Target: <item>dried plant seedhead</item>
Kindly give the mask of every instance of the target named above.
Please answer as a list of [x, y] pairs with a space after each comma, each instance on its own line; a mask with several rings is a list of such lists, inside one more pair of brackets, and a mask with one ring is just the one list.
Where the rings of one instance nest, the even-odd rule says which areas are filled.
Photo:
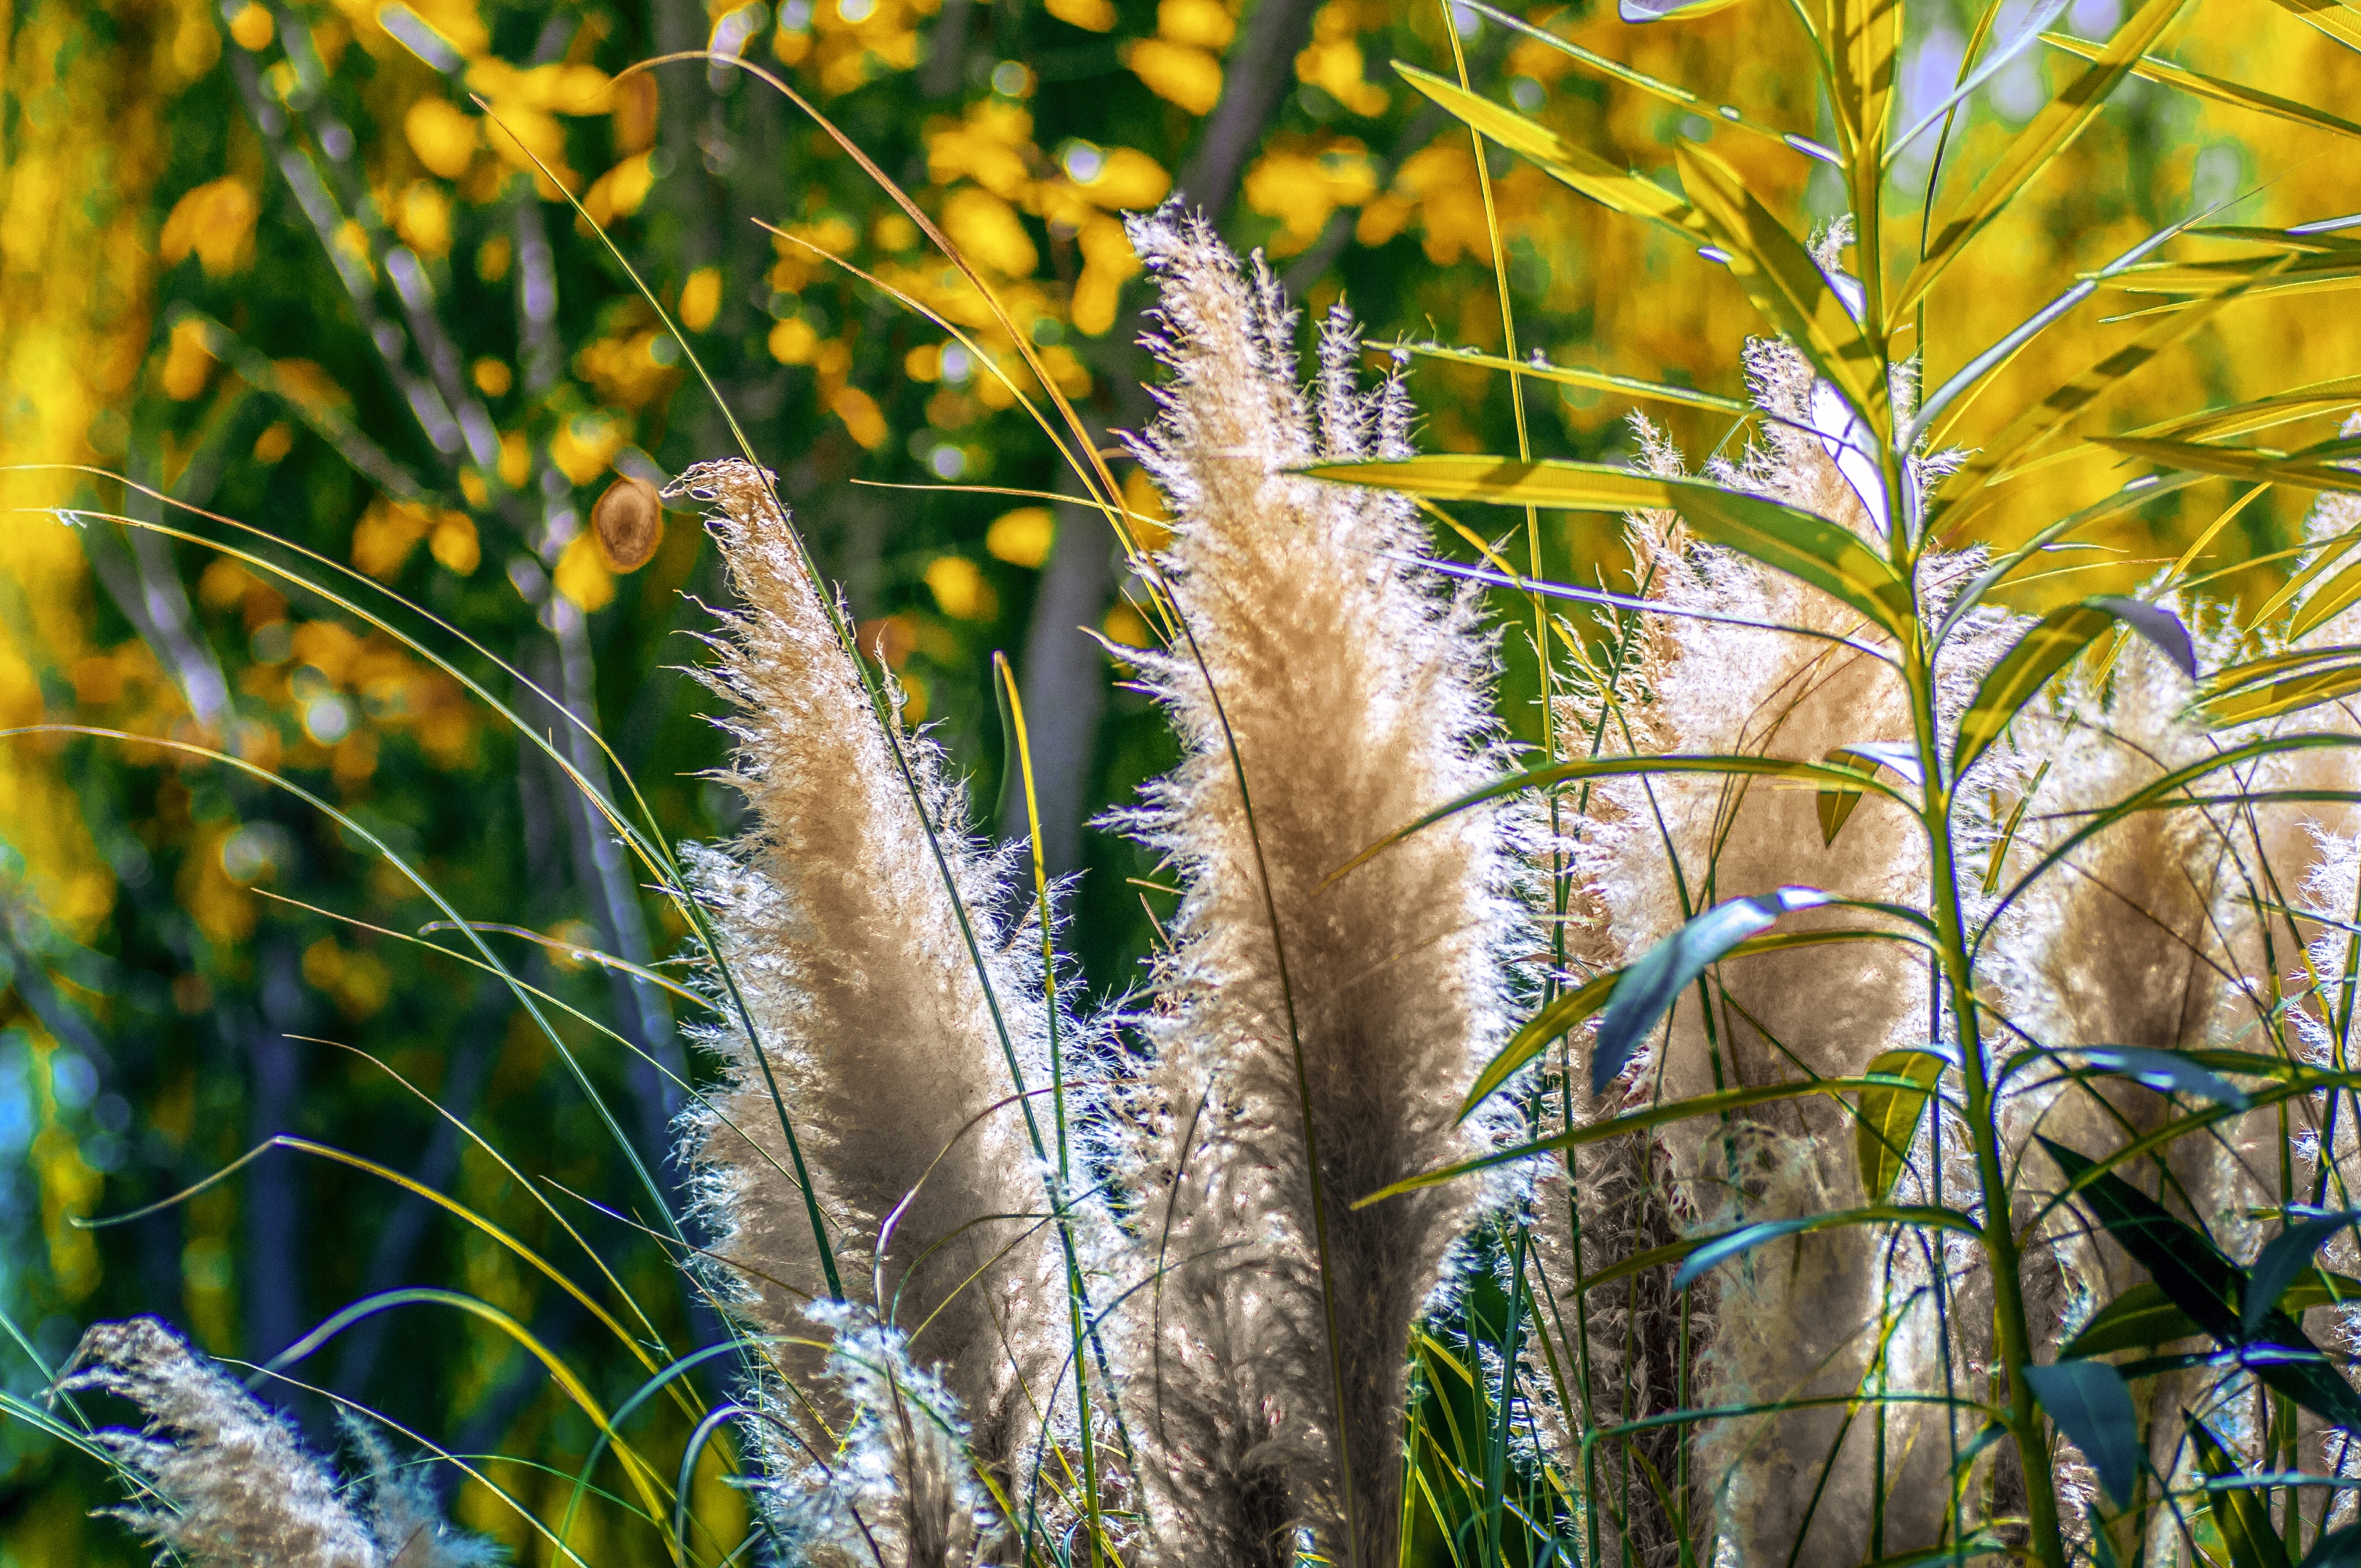
[[236, 1381], [155, 1318], [97, 1323], [86, 1332], [58, 1387], [62, 1392], [104, 1391], [138, 1405], [148, 1419], [141, 1431], [101, 1431], [95, 1437], [155, 1498], [115, 1510], [132, 1529], [202, 1568], [254, 1568], [258, 1563], [299, 1568], [467, 1568], [495, 1560], [489, 1545], [449, 1530], [421, 1484], [401, 1476], [382, 1441], [356, 1422], [350, 1427], [367, 1465], [363, 1482], [347, 1496], [325, 1464], [309, 1453], [291, 1425], [258, 1402]]
[[[785, 1384], [805, 1388], [823, 1369], [803, 1309], [829, 1294], [796, 1161], [808, 1173], [847, 1296], [908, 1336], [911, 1359], [934, 1367], [973, 1424], [977, 1453], [995, 1467], [1023, 1463], [1069, 1345], [1060, 1227], [1048, 1222], [1052, 1176], [1038, 1157], [1033, 1095], [1049, 1084], [1050, 1026], [1030, 905], [1015, 894], [1017, 845], [993, 851], [971, 837], [966, 800], [933, 742], [878, 716], [764, 473], [735, 461], [699, 464], [675, 488], [714, 505], [711, 525], [743, 608], [724, 613], [705, 679], [732, 705], [733, 782], [750, 807], [746, 834], [725, 850], [696, 851], [690, 880], [710, 914], [731, 981], [713, 992], [729, 1024], [699, 1036], [723, 1061], [723, 1085], [685, 1120], [719, 1289], [755, 1324], [791, 1342], [773, 1352]], [[1098, 1246], [1104, 1218], [1093, 1199], [1073, 1197], [1066, 1207], [1082, 1254]], [[783, 1451], [777, 1464], [799, 1471], [803, 1456]]]
[[637, 570], [653, 557], [664, 536], [664, 509], [657, 488], [646, 480], [620, 475], [593, 505], [590, 521], [607, 564], [617, 572], [628, 573]]
[[[1466, 1087], [1506, 1031], [1505, 949], [1531, 950], [1512, 894], [1519, 818], [1470, 812], [1406, 840], [1331, 885], [1329, 874], [1382, 836], [1491, 777], [1490, 655], [1473, 601], [1439, 589], [1413, 510], [1399, 497], [1307, 481], [1287, 472], [1318, 458], [1405, 454], [1400, 389], [1359, 389], [1351, 320], [1335, 312], [1321, 332], [1319, 380], [1309, 398], [1295, 384], [1294, 321], [1267, 269], [1241, 267], [1202, 223], [1169, 213], [1132, 223], [1135, 246], [1159, 277], [1163, 416], [1135, 448], [1166, 500], [1174, 533], [1159, 564], [1187, 633], [1171, 654], [1140, 653], [1138, 668], [1179, 730], [1185, 758], [1122, 824], [1173, 863], [1184, 892], [1142, 1031], [1155, 1047], [1126, 1130], [1121, 1175], [1141, 1201], [1139, 1270], [1155, 1280], [1127, 1311], [1124, 1353], [1160, 1562], [1288, 1563], [1304, 1526], [1341, 1562], [1348, 1511], [1361, 1563], [1391, 1563], [1398, 1530], [1408, 1329], [1488, 1192], [1465, 1182], [1352, 1211], [1355, 1197], [1488, 1146], [1490, 1122], [1454, 1123]], [[1306, 1159], [1307, 1108], [1319, 1163]]]

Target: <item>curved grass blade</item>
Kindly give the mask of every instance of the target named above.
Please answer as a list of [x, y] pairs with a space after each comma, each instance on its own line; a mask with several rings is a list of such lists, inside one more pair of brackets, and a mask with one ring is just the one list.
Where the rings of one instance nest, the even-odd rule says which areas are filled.
[[[1354, 1201], [1356, 1209], [1536, 1156], [1577, 1147], [1684, 1120], [1720, 1115], [1751, 1106], [1813, 1096], [1839, 1096], [1870, 1089], [1896, 1087], [1896, 1080], [1883, 1077], [1829, 1078], [1726, 1091], [1663, 1102], [1608, 1119], [1587, 1123], [1533, 1142], [1497, 1150], [1466, 1161], [1433, 1168], [1402, 1179]], [[1884, 937], [1883, 933], [1850, 933], [1852, 938]]]
[[2192, 711], [2210, 728], [2224, 729], [2277, 718], [2345, 696], [2361, 688], [2361, 659], [2203, 699]]
[[[2247, 86], [2186, 70], [2169, 61], [2145, 54], [2131, 65], [2132, 74], [2167, 85], [2193, 96], [2255, 112], [2306, 126], [2361, 139], [2361, 126], [2313, 107]], [[2060, 33], [2042, 33], [2041, 42], [2088, 60], [2097, 58], [2099, 47]]]
[[[1902, 0], [1828, 0], [1828, 42], [1832, 70], [1828, 84], [1851, 211], [1859, 236], [1872, 236], [1860, 251], [1863, 300], [1862, 320], [1872, 341], [1883, 341], [1886, 331], [1882, 258], [1869, 252], [1883, 229], [1881, 214], [1885, 176], [1885, 148], [1891, 126], [1896, 62], [1902, 40]], [[1869, 411], [1881, 434], [1891, 427], [1890, 400], [1880, 399], [1884, 407]]]
[[2229, 1483], [2212, 1491], [2211, 1514], [2231, 1554], [2232, 1568], [2287, 1568], [2285, 1546], [2273, 1532], [2268, 1501], [2250, 1488], [2258, 1483], [2249, 1482], [2226, 1449], [2203, 1421], [2184, 1412], [2187, 1431], [2203, 1473], [2210, 1481]]
[[2299, 1276], [2312, 1267], [2312, 1257], [2326, 1241], [2361, 1218], [2361, 1209], [2311, 1214], [2294, 1220], [2266, 1245], [2250, 1269], [2242, 1318], [2244, 1329], [2250, 1337], [2261, 1331], [2263, 1318], [2280, 1302]]
[[1830, 150], [1793, 133], [1784, 132], [1752, 119], [1730, 104], [1715, 104], [1697, 93], [1597, 53], [1482, 0], [1456, 0], [1459, 6], [1556, 50], [1598, 71], [1657, 98], [1692, 111], [1718, 124], [1730, 125], [1830, 163], [1840, 161]]
[[2119, 28], [2092, 64], [2014, 138], [2009, 153], [1975, 188], [1960, 214], [1948, 223], [1897, 292], [1892, 310], [1898, 314], [1913, 307], [1976, 236], [2000, 214], [2015, 195], [2089, 127], [2108, 96], [2130, 71], [2132, 65], [2178, 16], [2186, 0], [2148, 0]]
[[1729, 755], [1675, 755], [1571, 760], [1499, 780], [1437, 807], [1378, 839], [1329, 875], [1323, 885], [1332, 884], [1398, 842], [1453, 816], [1524, 790], [1598, 778], [1670, 773], [1697, 773], [1781, 778], [1806, 784], [1857, 784], [1898, 801], [1904, 797], [1874, 778], [1864, 780], [1857, 772], [1811, 762], [1745, 754]]
[[1696, 1278], [1715, 1266], [1763, 1245], [1792, 1235], [1856, 1224], [1894, 1223], [1961, 1229], [1971, 1226], [1965, 1216], [1946, 1209], [1876, 1204], [1856, 1209], [1742, 1225], [1719, 1234], [1691, 1239], [1642, 1255], [1646, 1262], [1635, 1258], [1584, 1278], [1579, 1287], [1583, 1291], [1643, 1267], [1681, 1259], [1672, 1285], [1675, 1290], [1686, 1289]]
[[2176, 418], [2127, 433], [2134, 435], [2196, 440], [2239, 435], [2292, 416], [2352, 408], [2361, 402], [2361, 376], [2328, 379], [2270, 396]]
[[1389, 345], [1369, 345], [1370, 351], [1385, 350], [1508, 372], [1539, 380], [1627, 395], [1636, 400], [1697, 409], [1739, 418], [1760, 415], [1763, 411], [1742, 400], [1697, 389], [1647, 381], [1576, 367], [1556, 366], [1538, 357], [1521, 361], [1475, 350], [1431, 343], [1400, 342]]
[[1673, 155], [1685, 189], [1718, 246], [1730, 253], [1727, 266], [1765, 320], [1804, 351], [1820, 375], [1842, 392], [1850, 407], [1881, 437], [1893, 428], [1882, 356], [1810, 254], [1748, 188], [1743, 178], [1725, 161], [1685, 139], [1675, 143]]
[[2306, 599], [2290, 621], [2287, 635], [2290, 641], [2299, 640], [2361, 599], [2361, 562], [2356, 562], [2344, 568]]
[[2158, 466], [2226, 476], [2249, 481], [2280, 483], [2301, 488], [2337, 492], [2361, 492], [2361, 472], [2271, 448], [2224, 446], [2186, 442], [2148, 440], [2127, 436], [2092, 438], [2096, 444]]
[[1642, 25], [1664, 21], [1692, 20], [1719, 12], [1741, 2], [1738, 0], [1618, 0], [1618, 18], [1629, 25]]
[[1889, 166], [1911, 142], [1947, 116], [2015, 57], [2043, 35], [2044, 30], [2066, 11], [2071, 0], [2044, 0], [2022, 28], [2006, 42], [1988, 52], [1946, 97], [1889, 143], [1883, 157]]
[[1987, 674], [1959, 726], [1951, 768], [1952, 778], [1963, 777], [2045, 684], [2101, 634], [2118, 620], [2141, 633], [2188, 674], [2195, 675], [2195, 652], [2185, 627], [2169, 611], [2123, 596], [2097, 596], [2053, 610], [2029, 630]]
[[2222, 1255], [2206, 1236], [2169, 1214], [2155, 1201], [2087, 1158], [2042, 1136], [2042, 1145], [2108, 1232], [2202, 1332], [2226, 1349], [2263, 1348], [2292, 1354], [2255, 1356], [2244, 1364], [2261, 1382], [2343, 1429], [2361, 1434], [2361, 1398], [2285, 1310], [2265, 1308], [2252, 1334], [2246, 1328], [2242, 1301], [2248, 1284], [2246, 1273]]
[[1419, 93], [1479, 134], [1534, 163], [1549, 175], [1609, 209], [1653, 223], [1695, 247], [1705, 243], [1704, 221], [1685, 200], [1636, 172], [1619, 169], [1541, 125], [1430, 72], [1396, 60], [1394, 70]]
[[[1616, 983], [1626, 971], [1618, 970], [1599, 974], [1575, 990], [1565, 992], [1523, 1025], [1479, 1074], [1459, 1111], [1457, 1120], [1462, 1122], [1551, 1043], [1589, 1019], [1606, 1006]], [[1722, 955], [1728, 960], [1802, 947], [1847, 941], [1903, 939], [1893, 932], [1863, 929], [1836, 929], [1783, 933], [1748, 938]]]
[[1609, 465], [1554, 460], [1523, 462], [1499, 455], [1449, 455], [1320, 465], [1301, 471], [1314, 478], [1389, 488], [1428, 499], [1591, 512], [1675, 510], [1697, 537], [1791, 575], [1858, 610], [1897, 640], [1907, 641], [1916, 630], [1916, 609], [1909, 585], [1860, 537], [1835, 522], [1783, 503], [1698, 480], [1651, 475]]
[[1678, 994], [1709, 966], [1784, 914], [1828, 904], [1831, 895], [1814, 888], [1791, 884], [1765, 895], [1734, 898], [1689, 919], [1673, 935], [1657, 943], [1622, 972], [1613, 989], [1593, 1047], [1591, 1073], [1593, 1093], [1602, 1093], [1626, 1066], [1644, 1037], [1672, 1007]]
[[2183, 1052], [2146, 1047], [2060, 1047], [2061, 1051], [2083, 1057], [2086, 1066], [2067, 1071], [2066, 1076], [2076, 1079], [2096, 1076], [2128, 1078], [2159, 1093], [2181, 1092], [2193, 1094], [2237, 1110], [2248, 1109], [2251, 1097]]
[[2123, 1374], [2106, 1363], [2081, 1359], [2049, 1365], [2027, 1365], [2022, 1370], [2034, 1397], [2064, 1435], [2081, 1448], [2098, 1476], [2102, 1488], [2118, 1508], [2129, 1504], [2142, 1456], [2136, 1410]]
[[2361, 52], [2361, 16], [2334, 0], [2274, 0], [2275, 4], [2349, 49]]
[[1891, 1075], [1911, 1083], [1911, 1088], [1881, 1085], [1861, 1090], [1857, 1106], [1856, 1149], [1865, 1193], [1872, 1202], [1884, 1202], [1904, 1168], [1929, 1101], [1949, 1062], [1938, 1054], [1917, 1048], [1883, 1052], [1871, 1062], [1869, 1073]]
[[[2100, 1310], [2059, 1354], [2063, 1360], [2162, 1345], [2201, 1335], [2202, 1330], [2151, 1279], [2131, 1287]], [[2361, 1302], [2361, 1280], [2337, 1276], [2314, 1266], [2302, 1270], [2280, 1296], [2276, 1305], [2293, 1318], [2320, 1306]]]
[[[1865, 742], [1832, 749], [1823, 759], [1832, 767], [1858, 769], [1873, 777], [1879, 768], [1888, 769], [1915, 784], [1922, 782], [1915, 748], [1899, 742]], [[1831, 844], [1861, 798], [1861, 789], [1856, 784], [1824, 786], [1818, 793], [1816, 807], [1826, 845]]]

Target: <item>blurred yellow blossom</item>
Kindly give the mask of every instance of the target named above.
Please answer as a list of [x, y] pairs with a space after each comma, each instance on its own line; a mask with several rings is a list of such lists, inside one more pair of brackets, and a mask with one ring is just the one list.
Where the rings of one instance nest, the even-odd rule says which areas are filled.
[[964, 176], [1002, 198], [1016, 198], [1031, 178], [1026, 154], [1032, 149], [1032, 115], [1020, 105], [994, 97], [977, 102], [961, 118], [939, 117], [928, 122], [925, 132], [928, 176], [936, 184], [948, 184]]
[[234, 39], [244, 49], [251, 52], [258, 52], [268, 47], [275, 36], [275, 22], [270, 11], [257, 0], [248, 0], [229, 20], [229, 29]]
[[267, 465], [276, 464], [286, 456], [292, 448], [293, 437], [291, 427], [284, 421], [274, 421], [258, 434], [252, 448], [252, 455], [256, 461]]
[[1038, 250], [1014, 209], [1005, 201], [985, 190], [970, 186], [954, 191], [945, 203], [940, 222], [945, 233], [972, 263], [1005, 277], [1020, 278], [1030, 275], [1038, 263]]
[[429, 539], [430, 553], [437, 563], [456, 575], [464, 576], [472, 574], [480, 563], [481, 554], [478, 535], [473, 521], [464, 512], [445, 511], [440, 514]]
[[577, 416], [563, 422], [549, 444], [550, 461], [575, 485], [587, 485], [603, 472], [627, 436], [620, 422], [608, 415]]
[[1281, 220], [1282, 228], [1268, 247], [1274, 256], [1289, 256], [1304, 250], [1316, 239], [1337, 206], [1359, 206], [1377, 194], [1378, 178], [1364, 146], [1354, 137], [1319, 140], [1278, 136], [1245, 175], [1241, 192], [1251, 210]]
[[203, 323], [194, 319], [183, 319], [172, 327], [168, 351], [159, 376], [161, 388], [169, 398], [185, 402], [203, 393], [214, 361], [207, 346], [207, 334]]
[[598, 550], [595, 535], [586, 532], [572, 540], [562, 552], [553, 576], [555, 592], [586, 612], [594, 612], [609, 605], [615, 597], [613, 576]]
[[1110, 0], [1046, 0], [1045, 8], [1051, 16], [1078, 27], [1095, 32], [1110, 31], [1115, 24], [1118, 16]]
[[1177, 44], [1191, 45], [1216, 51], [1226, 49], [1235, 33], [1235, 18], [1231, 10], [1215, 0], [1160, 0], [1158, 8], [1158, 37]]
[[226, 176], [199, 186], [183, 195], [169, 214], [159, 239], [159, 254], [167, 265], [175, 265], [194, 252], [207, 276], [226, 276], [251, 262], [254, 229], [259, 208], [255, 195], [236, 178]]
[[496, 357], [485, 356], [476, 359], [471, 367], [471, 378], [478, 390], [488, 397], [496, 398], [505, 395], [512, 386], [513, 373], [505, 362]]
[[405, 244], [423, 258], [440, 259], [448, 254], [451, 246], [450, 203], [440, 186], [431, 181], [412, 181], [403, 190], [394, 214], [395, 229]]
[[679, 298], [677, 312], [680, 323], [689, 331], [703, 332], [712, 324], [719, 307], [722, 279], [719, 268], [708, 266], [693, 270], [684, 283]]
[[922, 576], [943, 613], [957, 620], [988, 620], [997, 614], [997, 597], [976, 563], [963, 556], [945, 554], [928, 563]]
[[1078, 243], [1085, 263], [1076, 281], [1071, 303], [1072, 324], [1081, 332], [1095, 337], [1114, 325], [1122, 284], [1142, 268], [1121, 221], [1113, 217], [1095, 216], [1078, 230]]
[[829, 409], [841, 421], [855, 442], [865, 449], [873, 450], [882, 445], [891, 432], [876, 402], [869, 394], [858, 388], [845, 386], [838, 388], [829, 399]]
[[1217, 57], [1203, 49], [1159, 38], [1143, 38], [1131, 43], [1123, 53], [1124, 63], [1156, 94], [1195, 115], [1202, 115], [1211, 111], [1220, 99], [1224, 70]]
[[768, 336], [768, 348], [773, 356], [783, 364], [796, 365], [807, 364], [812, 361], [818, 341], [817, 332], [800, 317], [788, 317], [774, 323]]
[[1383, 114], [1390, 100], [1386, 89], [1366, 80], [1366, 61], [1357, 37], [1360, 22], [1353, 0], [1331, 0], [1314, 17], [1313, 41], [1295, 57], [1297, 79], [1323, 90], [1354, 114], [1367, 117]]
[[511, 431], [501, 434], [497, 471], [502, 482], [511, 488], [520, 488], [530, 476], [531, 460], [530, 443], [522, 433]]
[[466, 173], [480, 143], [481, 123], [442, 97], [430, 95], [414, 100], [403, 116], [404, 136], [422, 164], [434, 173], [447, 179], [456, 179]]
[[590, 222], [602, 227], [619, 217], [626, 217], [637, 213], [653, 185], [654, 178], [650, 156], [644, 152], [625, 159], [594, 181], [581, 198]]
[[1049, 509], [1044, 506], [1026, 506], [1003, 513], [987, 527], [984, 547], [993, 557], [1021, 567], [1038, 568], [1048, 557], [1055, 538], [1055, 520]]
[[[350, 559], [357, 569], [385, 581], [398, 575], [421, 540], [433, 539], [432, 551], [437, 560], [463, 574], [473, 569], [477, 551], [475, 525], [464, 513], [440, 509], [431, 509], [381, 497], [372, 502], [354, 529]], [[465, 569], [452, 565], [449, 556], [468, 561]]]

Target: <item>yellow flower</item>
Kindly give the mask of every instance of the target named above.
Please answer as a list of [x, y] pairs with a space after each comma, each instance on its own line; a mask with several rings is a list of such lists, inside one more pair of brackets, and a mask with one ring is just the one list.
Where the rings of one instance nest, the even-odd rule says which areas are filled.
[[614, 600], [615, 593], [612, 576], [601, 557], [593, 534], [585, 532], [567, 544], [561, 554], [553, 576], [555, 592], [586, 612], [595, 612]]
[[173, 325], [169, 341], [169, 346], [159, 376], [161, 387], [170, 399], [183, 401], [192, 400], [203, 392], [214, 360], [207, 346], [206, 333], [203, 323], [193, 319], [185, 319]]
[[1295, 65], [1299, 81], [1321, 87], [1356, 115], [1374, 116], [1383, 113], [1390, 99], [1385, 89], [1365, 79], [1366, 62], [1357, 40], [1347, 38], [1327, 41], [1315, 41], [1297, 55]]
[[502, 482], [512, 489], [521, 488], [530, 476], [531, 465], [530, 443], [521, 432], [502, 433], [497, 471]]
[[1172, 178], [1152, 156], [1126, 146], [1103, 148], [1102, 161], [1093, 177], [1076, 186], [1092, 202], [1105, 208], [1137, 210], [1153, 208], [1171, 190]]
[[583, 205], [593, 223], [602, 227], [615, 219], [634, 214], [642, 204], [655, 180], [648, 153], [627, 158], [599, 177], [583, 195]]
[[988, 526], [984, 548], [994, 557], [1019, 567], [1037, 568], [1047, 559], [1055, 539], [1055, 519], [1048, 507], [1028, 506], [1005, 512]]
[[249, 0], [229, 21], [229, 28], [233, 38], [241, 47], [251, 52], [258, 52], [269, 46], [275, 34], [275, 21], [269, 10], [256, 0]]
[[462, 512], [445, 511], [440, 515], [429, 538], [429, 549], [435, 561], [447, 569], [462, 576], [471, 575], [480, 563], [480, 543], [477, 530], [471, 519]]
[[1045, 8], [1051, 16], [1085, 30], [1103, 32], [1111, 30], [1117, 19], [1117, 14], [1109, 0], [1046, 0]]
[[1125, 63], [1154, 93], [1200, 116], [1211, 111], [1219, 101], [1223, 81], [1223, 68], [1217, 58], [1203, 49], [1153, 38], [1136, 41], [1126, 51]]
[[159, 255], [167, 265], [175, 265], [194, 251], [207, 276], [221, 277], [243, 269], [251, 259], [251, 242], [259, 206], [255, 195], [235, 178], [226, 176], [194, 188], [181, 198], [166, 219], [159, 242]]
[[423, 258], [438, 259], [448, 254], [451, 243], [450, 203], [440, 186], [431, 181], [420, 180], [410, 182], [403, 191], [394, 214], [395, 228], [404, 242]]
[[620, 422], [607, 415], [587, 415], [566, 421], [552, 439], [549, 449], [551, 461], [575, 485], [586, 485], [605, 470], [626, 436]]
[[710, 266], [695, 269], [684, 282], [676, 312], [681, 324], [691, 332], [701, 332], [709, 327], [717, 315], [720, 301], [721, 275], [719, 267]]
[[975, 563], [961, 555], [943, 555], [929, 563], [922, 576], [943, 614], [961, 620], [988, 620], [997, 615], [996, 595]]
[[456, 179], [467, 172], [480, 140], [480, 123], [441, 97], [423, 97], [413, 103], [404, 115], [404, 134], [417, 158], [430, 171], [447, 179]]
[[843, 422], [855, 442], [865, 449], [873, 450], [883, 444], [889, 433], [886, 422], [873, 399], [858, 388], [847, 386], [837, 389], [829, 400], [830, 409]]
[[1038, 251], [1014, 209], [1006, 202], [986, 191], [971, 186], [955, 191], [945, 204], [941, 223], [946, 234], [972, 262], [1009, 278], [1028, 276], [1038, 264]]
[[477, 359], [471, 368], [471, 377], [478, 390], [486, 396], [495, 398], [504, 395], [513, 384], [513, 372], [506, 363], [495, 357], [487, 356]]
[[1378, 177], [1361, 143], [1345, 137], [1323, 147], [1279, 139], [1246, 172], [1241, 192], [1252, 211], [1280, 219], [1283, 227], [1268, 247], [1274, 256], [1294, 255], [1311, 246], [1338, 206], [1359, 206], [1377, 194]]
[[1191, 45], [1216, 51], [1227, 48], [1235, 32], [1235, 18], [1228, 8], [1214, 0], [1159, 0], [1158, 14], [1158, 37], [1177, 44]]
[[808, 323], [795, 316], [776, 322], [768, 337], [768, 347], [774, 357], [783, 364], [797, 365], [811, 363], [818, 344], [818, 334]]
[[1122, 223], [1115, 218], [1098, 214], [1080, 227], [1077, 240], [1085, 263], [1075, 285], [1071, 304], [1072, 324], [1084, 334], [1096, 336], [1107, 331], [1114, 323], [1121, 285], [1142, 269]]

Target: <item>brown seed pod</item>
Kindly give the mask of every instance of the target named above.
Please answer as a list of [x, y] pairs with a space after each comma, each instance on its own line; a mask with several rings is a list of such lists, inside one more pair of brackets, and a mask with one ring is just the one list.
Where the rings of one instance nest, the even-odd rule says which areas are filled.
[[643, 566], [654, 554], [664, 536], [664, 511], [656, 488], [645, 480], [626, 476], [618, 477], [593, 506], [590, 521], [605, 558], [614, 571], [627, 573]]

